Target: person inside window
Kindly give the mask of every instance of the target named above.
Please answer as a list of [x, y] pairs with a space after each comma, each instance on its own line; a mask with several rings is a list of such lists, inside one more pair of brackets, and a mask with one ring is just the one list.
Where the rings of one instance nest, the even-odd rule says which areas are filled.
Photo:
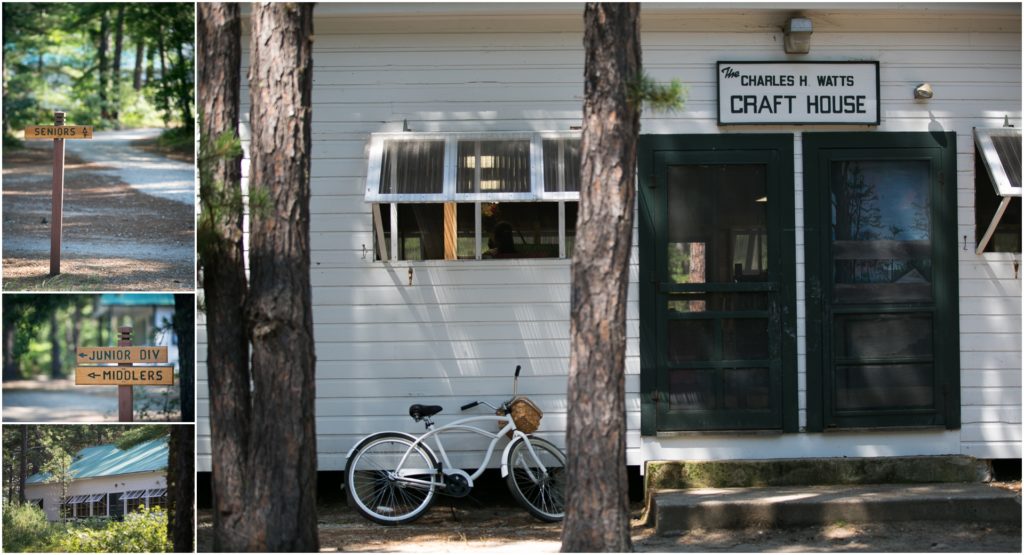
[[513, 229], [510, 223], [506, 221], [501, 221], [496, 224], [488, 241], [489, 250], [483, 254], [483, 258], [517, 258], [519, 254], [516, 249], [514, 239]]

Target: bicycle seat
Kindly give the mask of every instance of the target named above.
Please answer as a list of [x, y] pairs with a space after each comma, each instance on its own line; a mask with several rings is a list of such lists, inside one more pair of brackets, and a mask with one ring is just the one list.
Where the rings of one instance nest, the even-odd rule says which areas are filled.
[[443, 410], [443, 407], [435, 405], [428, 405], [412, 404], [409, 409], [409, 414], [415, 421], [419, 421], [423, 418], [429, 417], [437, 414]]

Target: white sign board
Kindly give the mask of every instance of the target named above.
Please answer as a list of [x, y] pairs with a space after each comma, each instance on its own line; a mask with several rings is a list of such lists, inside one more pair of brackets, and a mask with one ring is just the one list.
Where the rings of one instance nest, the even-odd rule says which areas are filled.
[[878, 125], [880, 121], [879, 86], [879, 62], [729, 62], [719, 61], [717, 65], [718, 99], [718, 120], [720, 125], [739, 124], [839, 124]]

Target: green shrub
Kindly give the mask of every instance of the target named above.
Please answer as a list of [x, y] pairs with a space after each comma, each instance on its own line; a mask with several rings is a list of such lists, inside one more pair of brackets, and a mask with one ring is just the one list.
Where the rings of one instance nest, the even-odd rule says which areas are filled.
[[4, 503], [2, 520], [3, 526], [3, 534], [2, 543], [4, 552], [41, 552], [54, 551], [51, 544], [56, 530], [47, 520], [44, 511], [34, 504]]
[[112, 521], [105, 527], [96, 529], [90, 526], [72, 526], [56, 542], [54, 551], [65, 552], [127, 552], [131, 553], [150, 552], [166, 552], [173, 548], [167, 537], [167, 515], [161, 510], [149, 510], [143, 509], [138, 512], [133, 512], [125, 516], [122, 522]]

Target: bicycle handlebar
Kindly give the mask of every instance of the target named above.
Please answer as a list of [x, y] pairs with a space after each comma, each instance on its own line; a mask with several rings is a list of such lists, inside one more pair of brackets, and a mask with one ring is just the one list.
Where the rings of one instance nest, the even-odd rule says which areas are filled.
[[518, 378], [520, 374], [521, 368], [520, 364], [519, 366], [518, 364], [515, 371], [515, 378]]
[[468, 410], [475, 407], [479, 405], [481, 403], [478, 401], [474, 401], [472, 402], [462, 406], [461, 409], [463, 411]]

